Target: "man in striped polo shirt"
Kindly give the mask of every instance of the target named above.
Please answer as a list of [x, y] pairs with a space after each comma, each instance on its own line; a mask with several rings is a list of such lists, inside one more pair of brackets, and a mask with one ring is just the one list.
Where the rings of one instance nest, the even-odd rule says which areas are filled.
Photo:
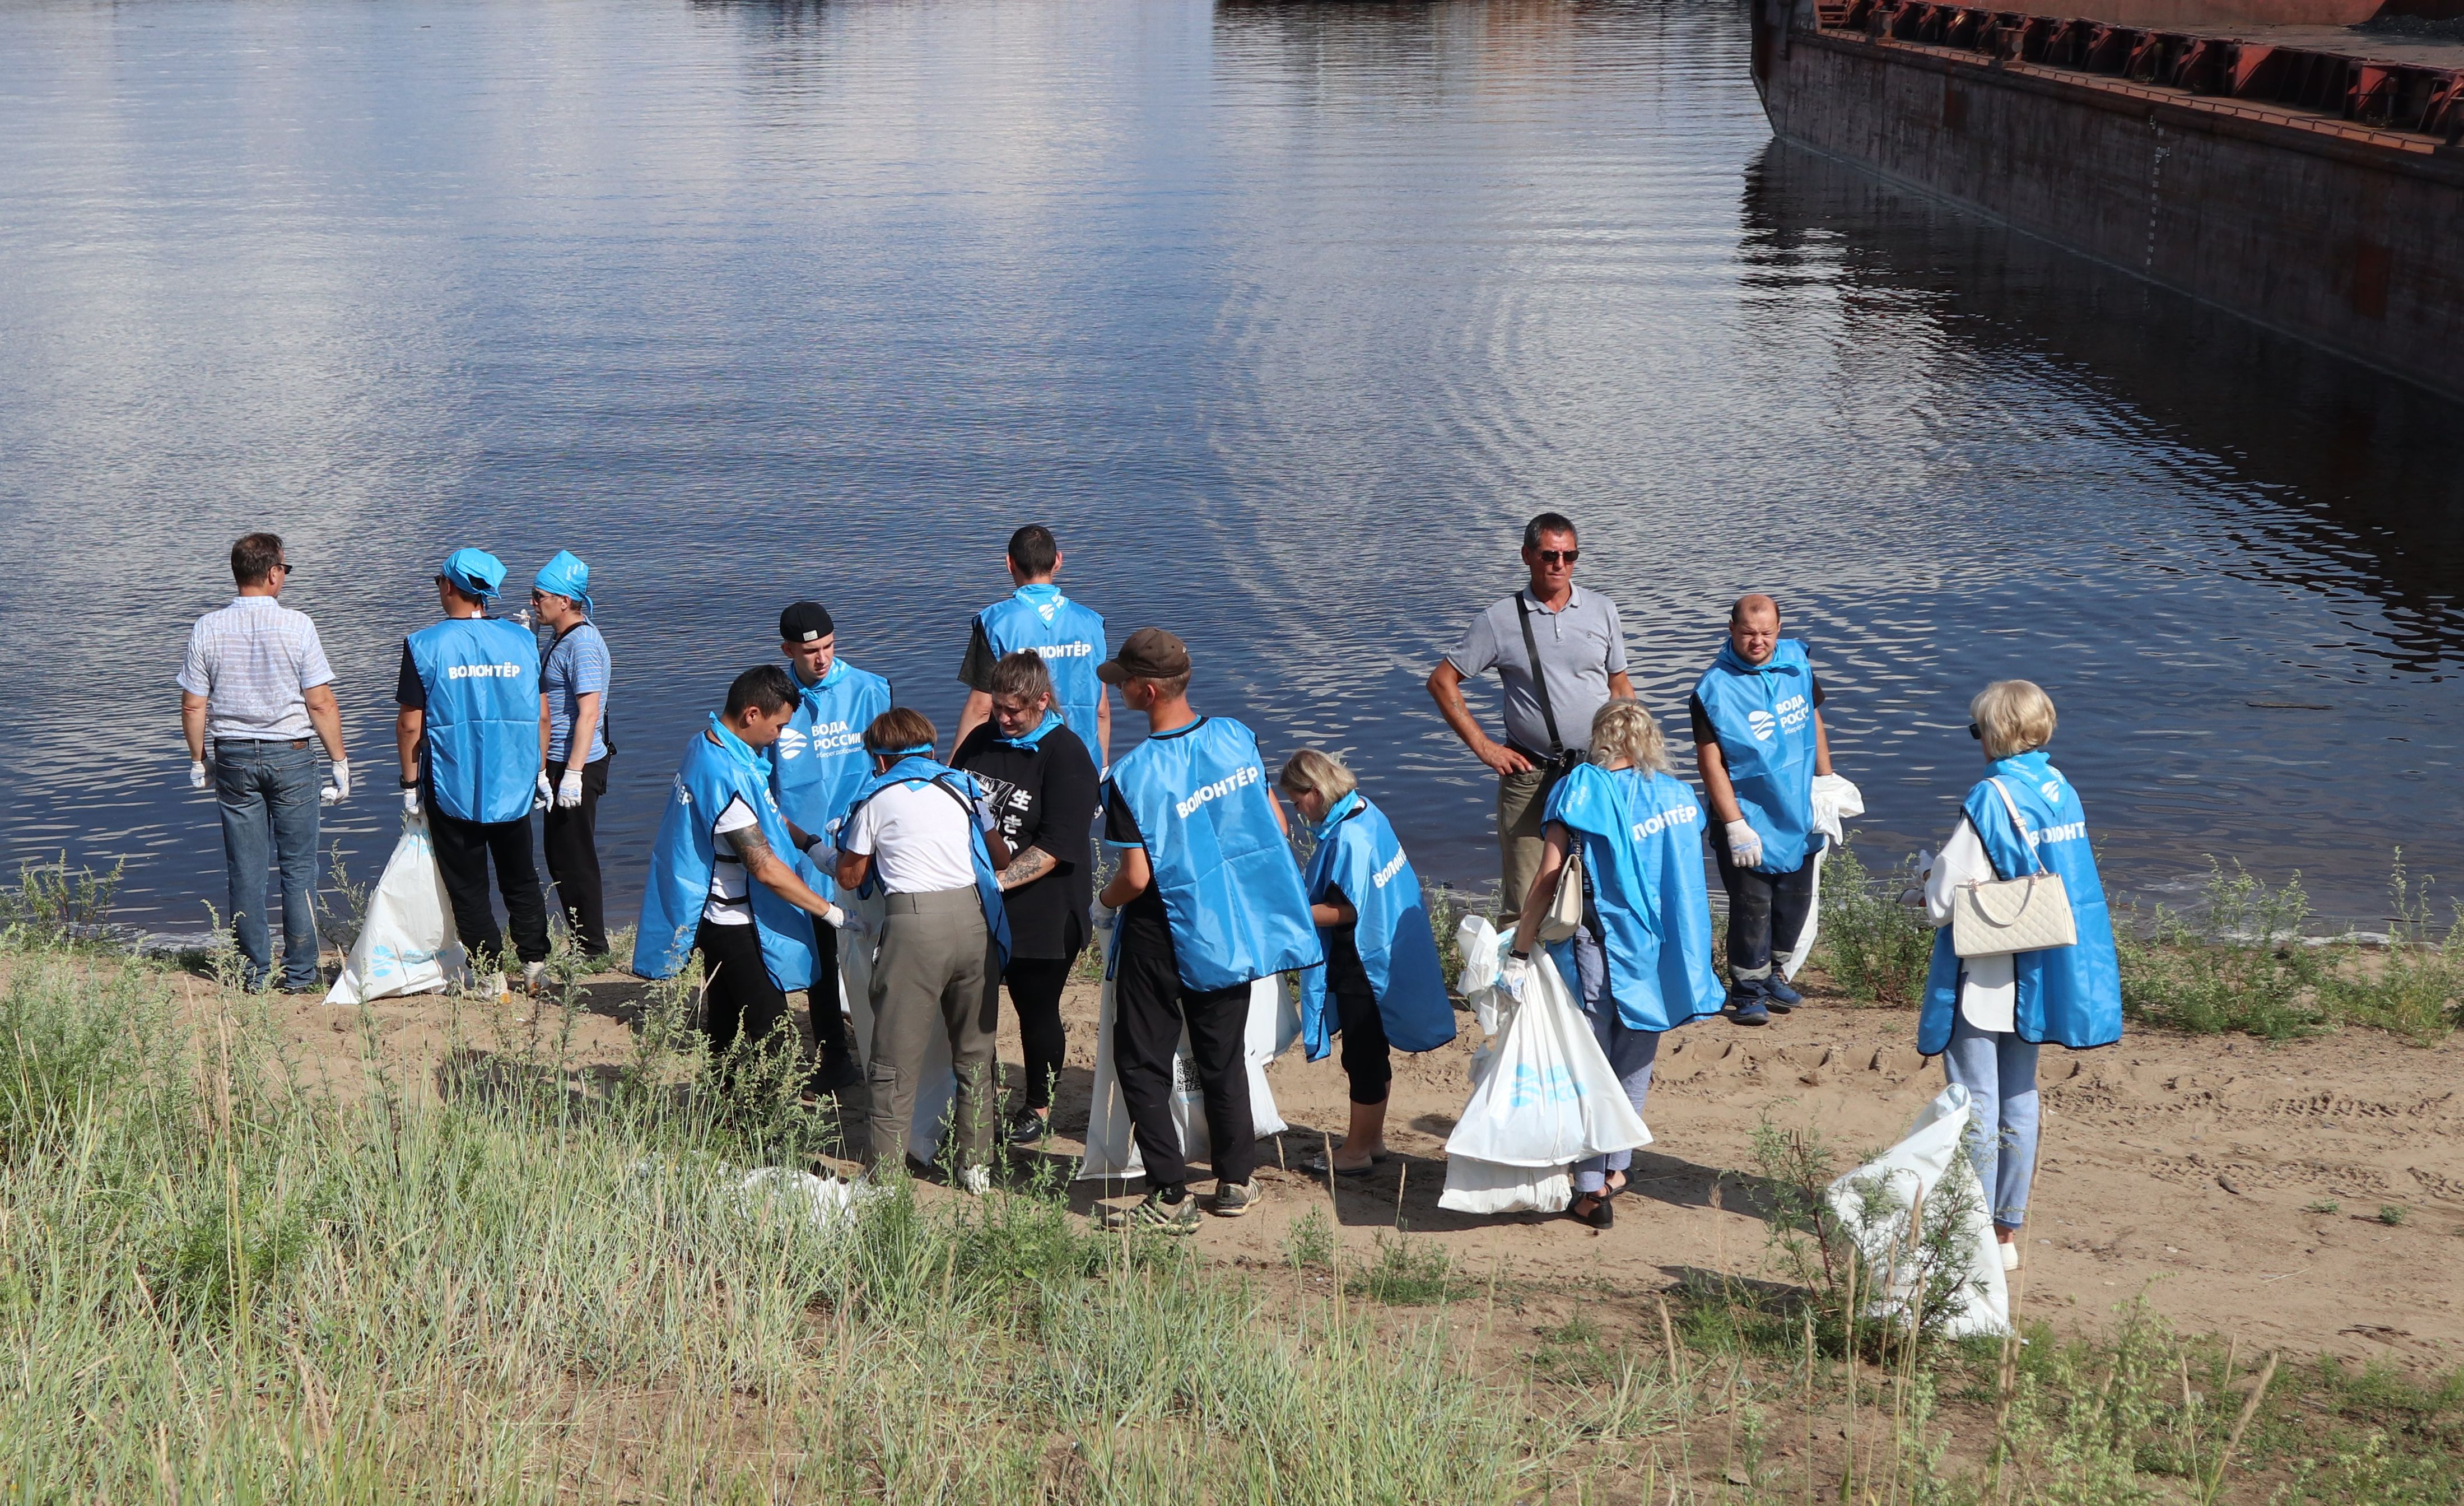
[[[229, 879], [229, 916], [252, 990], [267, 986], [273, 966], [267, 899], [269, 865], [279, 860], [284, 948], [282, 987], [292, 991], [322, 989], [315, 912], [320, 806], [346, 798], [351, 783], [330, 669], [311, 619], [277, 601], [292, 572], [279, 536], [253, 532], [235, 542], [230, 555], [238, 593], [231, 604], [201, 618], [192, 631], [181, 675], [183, 729], [190, 758], [190, 787], [203, 791], [210, 779], [220, 809]], [[312, 731], [330, 762], [330, 782], [319, 792]]]

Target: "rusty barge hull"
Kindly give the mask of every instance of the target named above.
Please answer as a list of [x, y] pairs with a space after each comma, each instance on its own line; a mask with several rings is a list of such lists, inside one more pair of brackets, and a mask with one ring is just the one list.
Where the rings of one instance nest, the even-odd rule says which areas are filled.
[[2266, 63], [2264, 47], [2220, 38], [2164, 36], [2093, 23], [1927, 5], [1815, 9], [1810, 0], [1754, 0], [1753, 74], [1774, 133], [2357, 361], [2464, 401], [2464, 74], [2338, 60], [2325, 86], [2295, 88], [2283, 58]]

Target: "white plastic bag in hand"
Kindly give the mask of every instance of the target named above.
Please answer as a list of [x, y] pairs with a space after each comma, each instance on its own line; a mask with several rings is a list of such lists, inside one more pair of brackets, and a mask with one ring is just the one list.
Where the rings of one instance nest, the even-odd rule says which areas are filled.
[[[1932, 1208], [1946, 1196], [1964, 1207], [1956, 1242], [1961, 1270], [1960, 1310], [1940, 1324], [1942, 1337], [2002, 1336], [2010, 1332], [2008, 1289], [1986, 1199], [1972, 1165], [1957, 1153], [1973, 1113], [1968, 1088], [1952, 1083], [1925, 1107], [1905, 1138], [1883, 1155], [1830, 1184], [1826, 1197], [1872, 1271], [1888, 1273], [1888, 1287], [1866, 1308], [1869, 1315], [1905, 1323], [1921, 1274], [1911, 1233], [1911, 1205], [1924, 1205], [1917, 1229], [1933, 1220]], [[1867, 1189], [1881, 1193], [1869, 1214]]]
[[1651, 1138], [1596, 1041], [1589, 1019], [1576, 1008], [1548, 953], [1535, 953], [1523, 998], [1501, 1009], [1503, 1024], [1492, 1056], [1447, 1142], [1447, 1154], [1511, 1166], [1558, 1168], [1581, 1158], [1649, 1144]]
[[370, 898], [363, 925], [343, 970], [324, 1001], [332, 1005], [356, 1005], [382, 998], [439, 991], [464, 971], [465, 960], [451, 926], [450, 907], [426, 821], [413, 814], [406, 818], [402, 835]]
[[1863, 814], [1865, 808], [1859, 790], [1850, 782], [1838, 775], [1817, 775], [1813, 782], [1813, 830], [1830, 838], [1823, 850], [1815, 854], [1807, 916], [1795, 946], [1777, 964], [1782, 977], [1793, 981], [1803, 969], [1813, 951], [1818, 933], [1820, 911], [1820, 882], [1822, 866], [1832, 848], [1844, 841], [1843, 820]]
[[[1101, 995], [1090, 1118], [1085, 1140], [1086, 1153], [1074, 1180], [1125, 1179], [1143, 1175], [1143, 1163], [1113, 1066], [1114, 983], [1108, 978]], [[1265, 1067], [1298, 1037], [1298, 1011], [1277, 977], [1253, 982], [1244, 1046], [1254, 1138], [1263, 1139], [1286, 1130], [1265, 1074]], [[1185, 1028], [1172, 1062], [1172, 1089], [1168, 1100], [1187, 1162], [1209, 1161], [1211, 1148], [1202, 1096], [1190, 1056]]]

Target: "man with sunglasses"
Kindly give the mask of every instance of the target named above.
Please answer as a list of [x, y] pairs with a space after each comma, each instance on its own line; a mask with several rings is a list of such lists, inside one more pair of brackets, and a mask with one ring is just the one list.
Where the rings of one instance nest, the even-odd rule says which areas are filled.
[[[1549, 794], [1568, 770], [1584, 760], [1592, 718], [1610, 698], [1633, 697], [1618, 607], [1604, 594], [1577, 590], [1572, 579], [1579, 554], [1574, 524], [1561, 514], [1547, 512], [1531, 519], [1525, 530], [1521, 555], [1529, 574], [1528, 587], [1492, 604], [1474, 619], [1457, 649], [1437, 665], [1426, 684], [1446, 722], [1469, 749], [1499, 777], [1497, 826], [1502, 853], [1501, 913], [1520, 916], [1543, 853], [1542, 819]], [[1462, 682], [1495, 668], [1505, 690], [1505, 742], [1493, 741], [1474, 719], [1463, 698]]]
[[560, 551], [535, 577], [530, 600], [539, 624], [555, 634], [542, 658], [541, 686], [550, 730], [547, 761], [557, 793], [542, 817], [542, 846], [550, 877], [578, 950], [587, 959], [608, 953], [601, 870], [595, 844], [595, 811], [606, 789], [614, 745], [607, 733], [606, 702], [611, 681], [611, 662], [606, 643], [593, 620], [588, 565], [570, 551]]
[[[322, 987], [315, 915], [320, 806], [346, 798], [351, 783], [330, 668], [310, 617], [277, 601], [293, 572], [279, 536], [259, 532], [241, 537], [230, 551], [237, 595], [195, 624], [178, 681], [192, 789], [213, 788], [220, 808], [229, 879], [229, 915], [250, 989], [266, 987], [274, 968], [266, 901], [269, 863], [279, 864], [284, 944], [282, 987], [293, 992]], [[311, 731], [330, 763], [330, 782], [319, 790]]]

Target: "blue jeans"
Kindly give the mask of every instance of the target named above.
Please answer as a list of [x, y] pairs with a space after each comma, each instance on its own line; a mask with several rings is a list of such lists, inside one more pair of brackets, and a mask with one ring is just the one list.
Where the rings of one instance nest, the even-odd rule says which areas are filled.
[[[1608, 986], [1604, 953], [1593, 932], [1586, 927], [1577, 929], [1573, 943], [1579, 1001], [1590, 1021], [1595, 1037], [1638, 1117], [1643, 1113], [1661, 1032], [1624, 1028]], [[1630, 1149], [1577, 1160], [1573, 1167], [1576, 1193], [1601, 1192], [1608, 1173], [1627, 1171], [1631, 1163]]]
[[250, 988], [264, 987], [273, 963], [267, 900], [269, 866], [279, 859], [284, 941], [284, 986], [302, 990], [319, 985], [319, 946], [314, 908], [319, 827], [319, 751], [314, 742], [221, 741], [214, 743], [215, 778], [228, 865], [230, 919], [244, 963]]
[[2011, 1033], [1979, 1030], [1958, 1013], [1944, 1059], [1947, 1081], [1969, 1088], [1973, 1107], [1967, 1140], [1972, 1163], [1990, 1201], [1993, 1220], [2000, 1229], [2014, 1229], [2022, 1226], [2036, 1163], [2039, 1133], [2039, 1097], [2036, 1080], [2038, 1047]]

